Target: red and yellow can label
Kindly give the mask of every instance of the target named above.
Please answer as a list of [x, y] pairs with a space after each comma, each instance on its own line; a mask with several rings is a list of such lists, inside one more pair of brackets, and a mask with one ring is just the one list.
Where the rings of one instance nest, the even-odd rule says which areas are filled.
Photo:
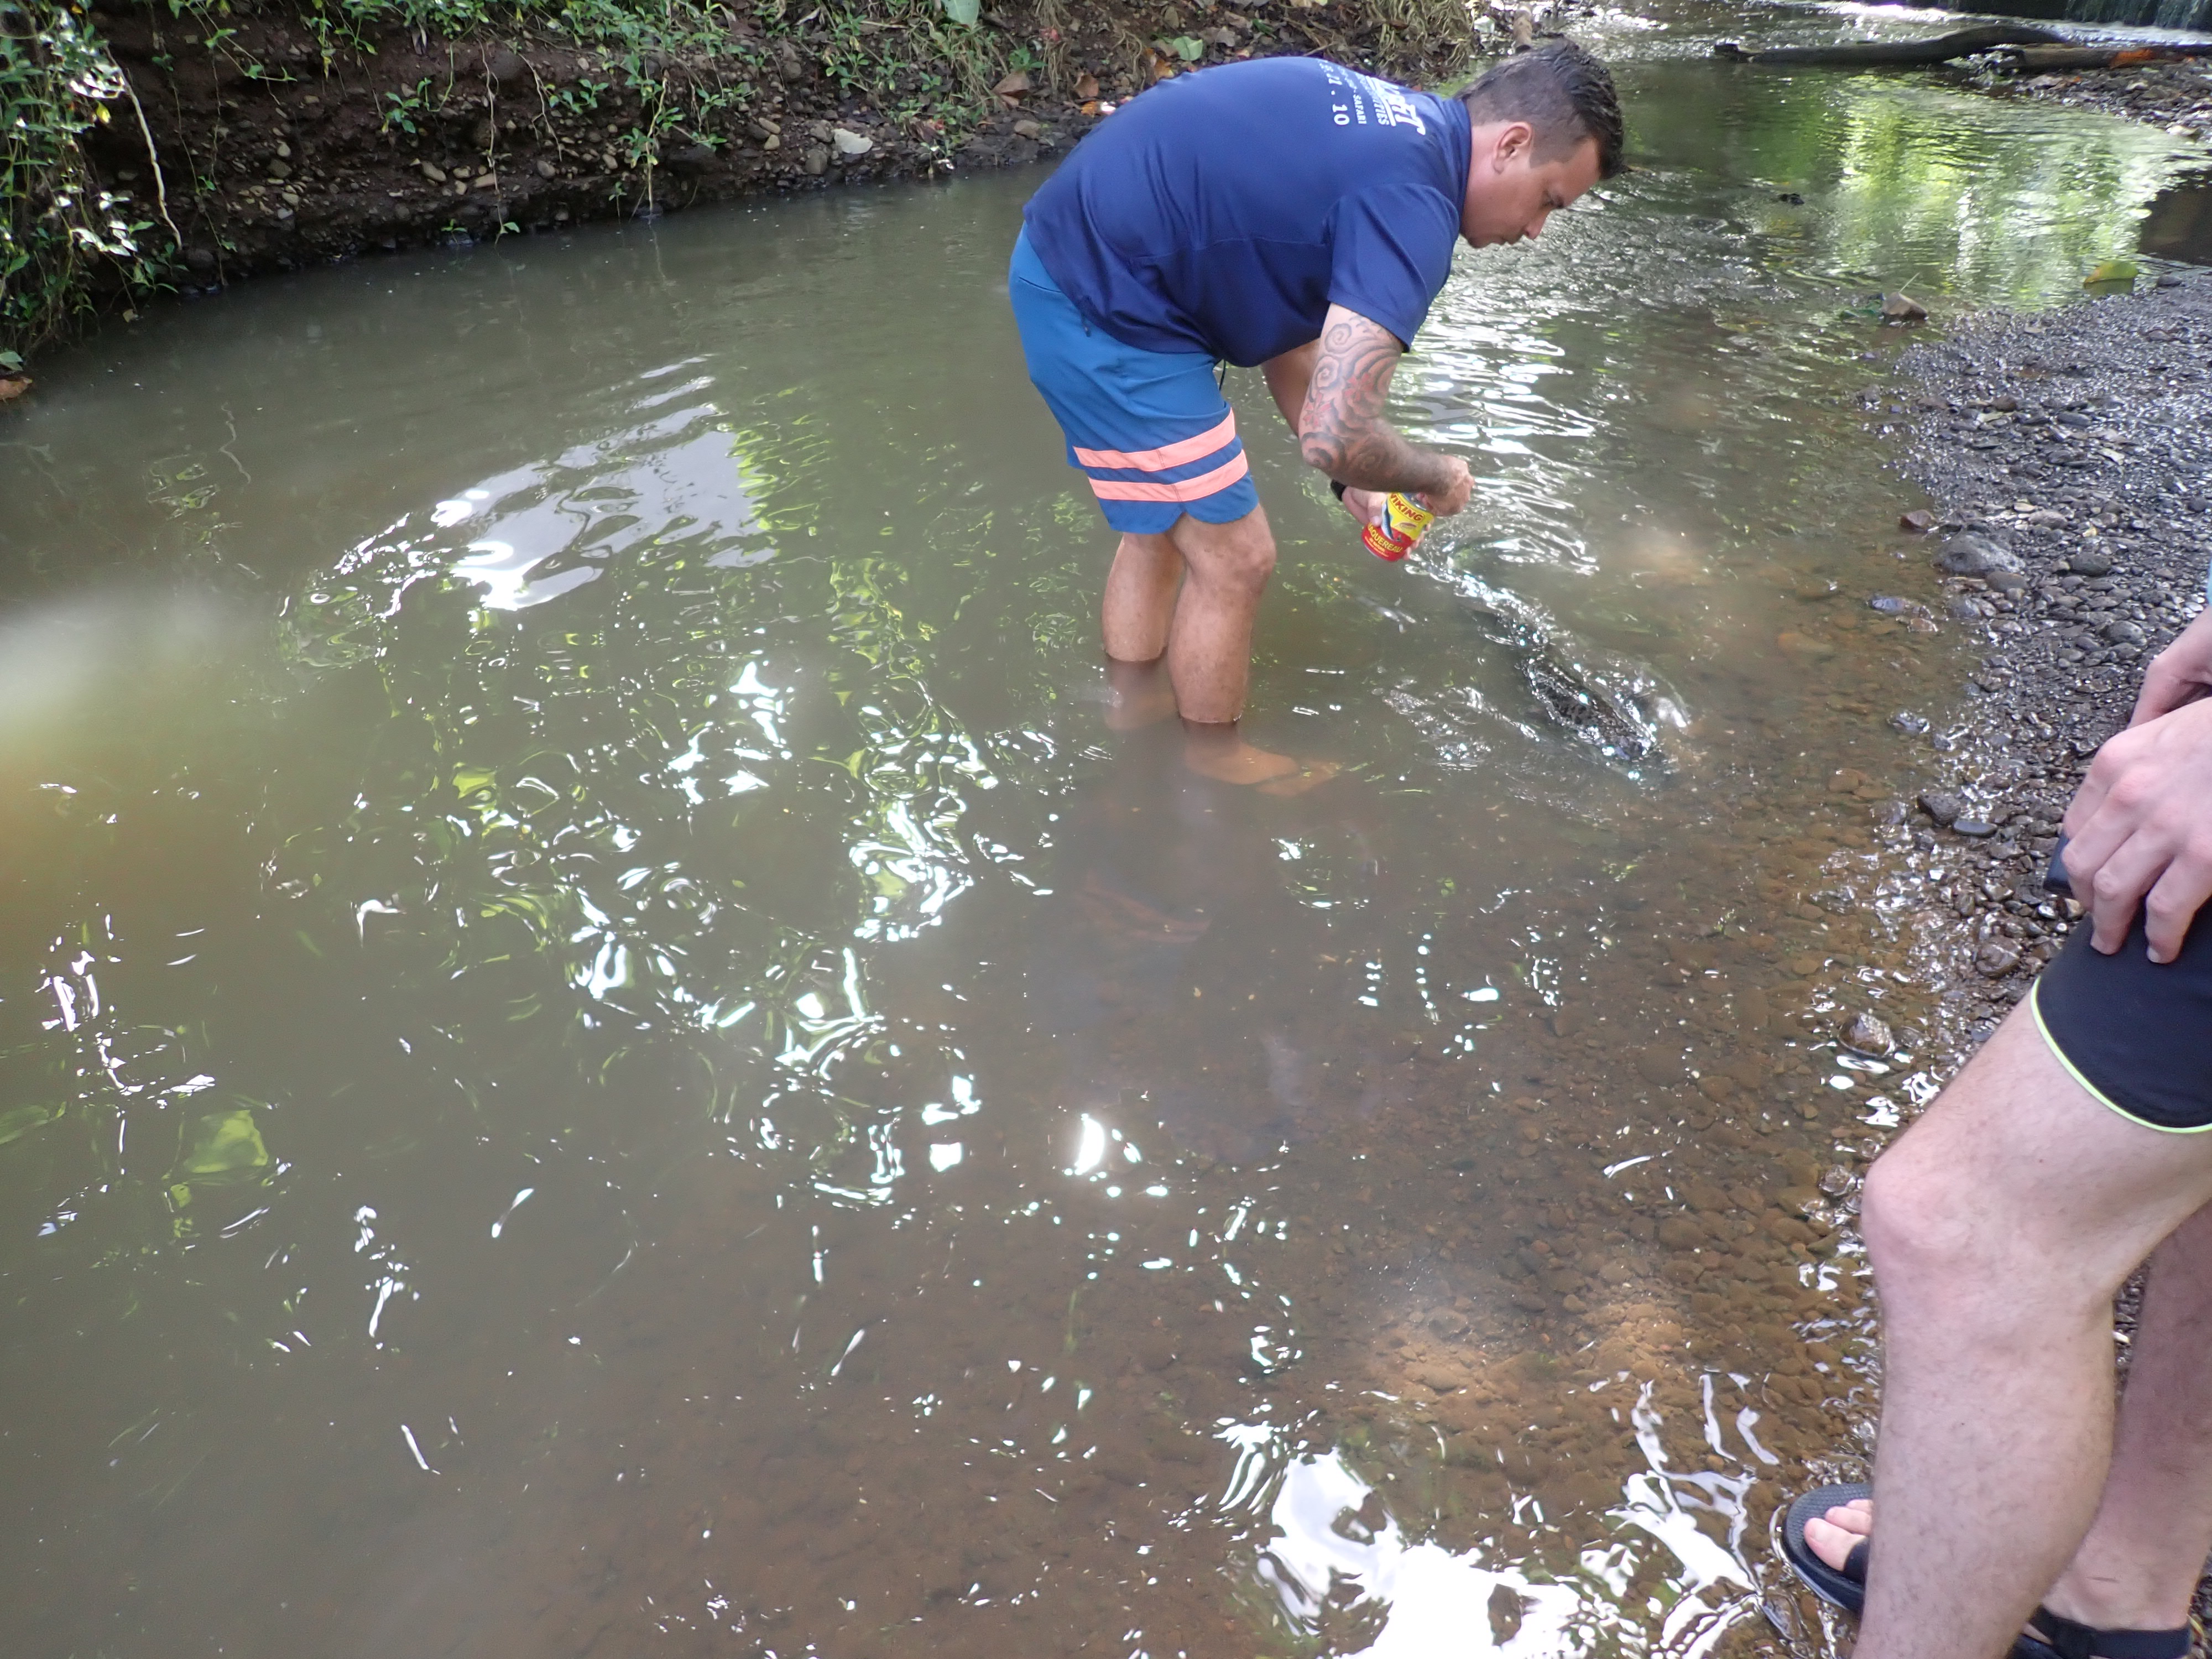
[[1413, 498], [1394, 491], [1386, 496], [1382, 522], [1364, 528], [1361, 539], [1370, 551], [1385, 561], [1395, 562], [1406, 557], [1432, 523], [1436, 516]]

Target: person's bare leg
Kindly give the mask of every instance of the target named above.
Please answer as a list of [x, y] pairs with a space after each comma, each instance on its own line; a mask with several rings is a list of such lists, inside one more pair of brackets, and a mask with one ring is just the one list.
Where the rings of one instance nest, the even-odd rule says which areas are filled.
[[1129, 662], [1109, 656], [1105, 665], [1108, 697], [1105, 722], [1110, 731], [1130, 732], [1156, 724], [1175, 714], [1175, 695], [1168, 680], [1164, 653], [1146, 662]]
[[1185, 763], [1203, 775], [1233, 783], [1257, 785], [1272, 793], [1295, 793], [1334, 775], [1332, 765], [1307, 765], [1246, 743], [1238, 729], [1249, 682], [1250, 645], [1257, 610], [1275, 562], [1275, 547], [1263, 508], [1226, 524], [1213, 524], [1184, 515], [1171, 532], [1188, 572], [1169, 638], [1168, 663], [1178, 708], [1187, 726]]
[[2212, 1208], [2203, 1208], [2176, 1229], [2154, 1253], [2118, 1418], [2112, 1459], [2094, 1522], [2071, 1562], [2042, 1601], [2056, 1613], [2101, 1630], [2172, 1630], [2185, 1625], [2196, 1585], [2212, 1548]]
[[[2212, 1205], [2184, 1221], [2154, 1251], [2136, 1332], [2128, 1383], [2118, 1409], [2112, 1456], [2094, 1521], [2069, 1565], [2041, 1600], [2053, 1613], [2103, 1630], [2168, 1631], [2185, 1625], [2197, 1580], [2212, 1547], [2212, 1369], [2203, 1359], [2212, 1350]], [[1862, 1503], [1808, 1524], [1808, 1539], [1830, 1566], [1843, 1567], [1853, 1541], [1874, 1530], [1870, 1506]]]
[[1167, 649], [1171, 623], [1176, 612], [1177, 588], [1184, 575], [1184, 561], [1170, 532], [1156, 534], [1123, 533], [1108, 577], [1102, 611], [1104, 647], [1109, 658], [1127, 663], [1151, 663]]
[[1250, 644], [1258, 607], [1276, 561], [1275, 547], [1264, 510], [1258, 507], [1229, 524], [1213, 524], [1184, 515], [1170, 532], [1188, 573], [1167, 641], [1170, 671], [1181, 714], [1187, 721], [1203, 726], [1231, 726], [1242, 717], [1249, 680]]
[[2015, 1012], [1926, 1115], [1870, 1172], [1862, 1219], [1882, 1299], [1885, 1350], [1884, 1401], [1874, 1483], [1881, 1520], [1856, 1659], [1996, 1659], [2084, 1540], [2110, 1464], [2113, 1393], [2111, 1297], [2155, 1245], [2212, 1197], [2212, 1146], [2206, 1137], [2162, 1134], [2124, 1120], [2094, 1100], [2057, 1063], [2024, 1009]]

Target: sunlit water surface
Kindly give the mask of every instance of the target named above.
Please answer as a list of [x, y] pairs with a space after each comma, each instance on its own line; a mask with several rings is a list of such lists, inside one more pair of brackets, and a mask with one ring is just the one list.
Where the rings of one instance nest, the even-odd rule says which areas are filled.
[[[7, 584], [0, 777], [9, 841], [0, 1100], [0, 1604], [25, 1655], [1705, 1652], [1756, 1620], [1776, 1497], [1858, 1443], [1868, 1315], [1845, 1217], [1863, 1158], [1931, 1084], [1925, 883], [1869, 810], [1917, 787], [1927, 752], [1887, 717], [1944, 712], [1966, 653], [1954, 629], [1865, 609], [1877, 590], [1942, 606], [1859, 398], [1892, 344], [1867, 298], [1905, 285], [1937, 307], [2068, 298], [2182, 165], [2160, 134], [1890, 79], [1765, 75], [1703, 62], [1708, 26], [1605, 26], [1626, 68], [1638, 168], [1527, 249], [1467, 252], [1401, 380], [1406, 422], [1478, 459], [1479, 502], [1396, 568], [1363, 553], [1243, 373], [1231, 380], [1284, 558], [1261, 623], [1253, 734], [1346, 770], [1302, 798], [1263, 799], [1191, 778], [1166, 732], [1109, 733], [1093, 629], [1108, 543], [1018, 363], [1000, 273], [1032, 174], [808, 199], [318, 274], [155, 316], [57, 361], [0, 433]], [[1870, 1008], [1898, 1033], [1887, 1060], [1839, 1054], [1836, 1017]]]

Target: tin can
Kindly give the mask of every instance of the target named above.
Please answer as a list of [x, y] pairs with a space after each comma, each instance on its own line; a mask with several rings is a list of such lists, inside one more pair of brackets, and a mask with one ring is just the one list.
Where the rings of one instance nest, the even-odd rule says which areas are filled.
[[1434, 515], [1414, 497], [1393, 491], [1386, 496], [1382, 520], [1362, 530], [1362, 541], [1373, 554], [1387, 561], [1396, 562], [1406, 557], [1434, 520]]

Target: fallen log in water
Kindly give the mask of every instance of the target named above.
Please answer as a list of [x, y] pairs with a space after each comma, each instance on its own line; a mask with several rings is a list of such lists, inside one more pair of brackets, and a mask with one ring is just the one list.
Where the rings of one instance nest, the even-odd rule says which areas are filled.
[[1917, 41], [1847, 42], [1828, 46], [1772, 48], [1747, 52], [1738, 42], [1724, 41], [1715, 46], [1714, 56], [1734, 61], [1776, 65], [1924, 66], [2008, 46], [2043, 46], [2061, 45], [2063, 38], [2049, 31], [2021, 25], [1986, 25]]

